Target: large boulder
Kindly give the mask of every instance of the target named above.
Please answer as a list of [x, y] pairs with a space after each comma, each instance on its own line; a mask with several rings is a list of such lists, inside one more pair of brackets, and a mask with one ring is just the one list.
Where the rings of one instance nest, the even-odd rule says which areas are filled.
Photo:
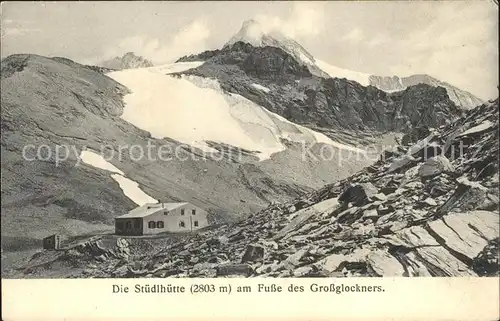
[[241, 276], [246, 277], [250, 276], [253, 272], [253, 270], [250, 265], [246, 264], [237, 264], [230, 263], [226, 264], [220, 265], [216, 267], [216, 275], [217, 277], [226, 276]]
[[367, 204], [371, 202], [371, 198], [378, 193], [378, 189], [374, 185], [370, 183], [362, 183], [352, 186], [348, 187], [339, 197], [338, 201], [345, 205], [351, 203], [355, 206], [362, 206]]
[[252, 262], [258, 262], [263, 261], [265, 252], [264, 246], [256, 244], [251, 244], [249, 245], [248, 245], [244, 254], [242, 258], [241, 263]]

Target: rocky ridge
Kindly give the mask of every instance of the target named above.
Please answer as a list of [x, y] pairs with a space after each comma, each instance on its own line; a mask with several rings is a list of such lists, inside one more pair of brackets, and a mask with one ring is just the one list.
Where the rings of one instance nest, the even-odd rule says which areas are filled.
[[100, 65], [105, 68], [116, 70], [128, 69], [137, 68], [142, 68], [153, 67], [153, 63], [147, 59], [141, 56], [138, 56], [132, 52], [128, 52], [121, 57], [116, 57], [112, 59], [102, 62]]
[[[454, 123], [418, 134], [407, 135], [406, 144], [385, 152], [379, 161], [350, 177], [288, 202], [276, 203], [240, 222], [222, 225], [157, 247], [150, 252], [134, 251], [136, 241], [119, 238], [107, 245], [103, 238], [98, 237], [69, 250], [61, 251], [58, 258], [51, 259], [46, 257], [44, 263], [19, 266], [15, 273], [42, 275], [50, 270], [48, 266], [71, 261], [79, 267], [79, 272], [68, 272], [67, 277], [228, 277], [238, 276], [257, 277], [406, 276], [488, 276], [499, 275], [499, 243], [498, 104], [498, 100], [476, 107]], [[78, 259], [83, 253], [92, 253], [90, 262]]]
[[201, 66], [182, 72], [177, 75], [191, 75], [217, 79], [223, 89], [229, 92], [238, 94], [293, 122], [314, 128], [328, 135], [329, 129], [346, 130], [357, 132], [374, 132], [403, 131], [420, 126], [438, 127], [452, 121], [460, 116], [463, 111], [450, 100], [445, 89], [424, 84], [419, 84], [406, 88], [403, 92], [387, 93], [372, 86], [365, 87], [354, 81], [336, 78], [327, 78], [315, 76], [308, 66], [280, 48], [270, 46], [258, 47], [240, 41], [221, 49], [181, 58], [179, 61], [206, 61]]

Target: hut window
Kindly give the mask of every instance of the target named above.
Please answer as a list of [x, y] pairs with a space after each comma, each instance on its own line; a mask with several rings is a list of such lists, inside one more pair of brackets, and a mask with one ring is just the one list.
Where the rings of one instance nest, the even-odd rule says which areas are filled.
[[157, 228], [164, 228], [164, 222], [162, 221], [158, 221], [156, 222]]
[[185, 215], [185, 209], [181, 209], [181, 215]]
[[192, 209], [192, 215], [196, 215], [196, 210], [194, 209]]
[[140, 228], [140, 221], [139, 220], [135, 220], [134, 223], [134, 228]]
[[156, 225], [154, 221], [149, 221], [148, 224], [148, 228], [152, 229], [156, 228]]
[[164, 215], [168, 215], [169, 213], [170, 212], [166, 211], [165, 210]]
[[197, 227], [198, 227], [198, 221], [194, 221], [194, 226]]
[[127, 229], [131, 229], [132, 228], [132, 224], [131, 221], [127, 221], [125, 224], [125, 228]]
[[181, 228], [185, 227], [185, 225], [184, 221], [180, 221], [179, 223], [179, 227], [183, 227]]

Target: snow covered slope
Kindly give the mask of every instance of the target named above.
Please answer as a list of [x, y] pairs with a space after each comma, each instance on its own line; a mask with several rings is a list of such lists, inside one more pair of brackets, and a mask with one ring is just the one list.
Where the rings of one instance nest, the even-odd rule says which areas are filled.
[[273, 154], [285, 150], [282, 139], [300, 143], [304, 142], [311, 144], [321, 142], [340, 148], [352, 150], [353, 147], [334, 142], [324, 135], [288, 121], [245, 98], [237, 94], [223, 92], [217, 80], [193, 76], [172, 77], [164, 74], [168, 70], [179, 70], [192, 67], [188, 62], [181, 66], [177, 65], [118, 71], [107, 75], [130, 89], [132, 93], [124, 97], [125, 107], [122, 118], [140, 128], [149, 131], [154, 138], [168, 137], [191, 146], [204, 146], [206, 151], [210, 149], [206, 142], [216, 142], [251, 151], [261, 160], [267, 159]]

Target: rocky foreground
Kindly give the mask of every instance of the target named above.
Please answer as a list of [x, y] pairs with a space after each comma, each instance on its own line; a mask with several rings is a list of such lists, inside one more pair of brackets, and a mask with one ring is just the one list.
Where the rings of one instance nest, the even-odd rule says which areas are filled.
[[[408, 134], [403, 141], [407, 144], [385, 152], [378, 162], [355, 175], [288, 203], [274, 204], [238, 223], [224, 225], [193, 235], [160, 241], [103, 237], [97, 237], [68, 250], [40, 253], [13, 272], [17, 276], [114, 277], [213, 277], [217, 276], [310, 277], [351, 276], [490, 276], [499, 275], [499, 244], [498, 105], [497, 100], [472, 110], [456, 122], [438, 129], [419, 130]], [[67, 273], [53, 274], [66, 268]]]

